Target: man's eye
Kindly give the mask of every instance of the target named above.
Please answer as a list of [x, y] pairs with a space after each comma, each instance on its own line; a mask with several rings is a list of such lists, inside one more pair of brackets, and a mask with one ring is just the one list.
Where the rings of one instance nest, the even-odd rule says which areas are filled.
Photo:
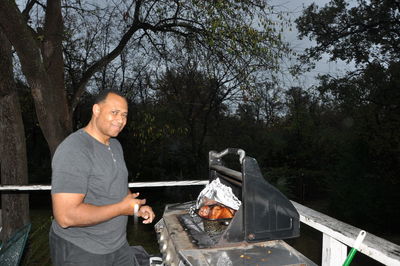
[[113, 116], [114, 115], [117, 115], [118, 113], [118, 111], [112, 111]]

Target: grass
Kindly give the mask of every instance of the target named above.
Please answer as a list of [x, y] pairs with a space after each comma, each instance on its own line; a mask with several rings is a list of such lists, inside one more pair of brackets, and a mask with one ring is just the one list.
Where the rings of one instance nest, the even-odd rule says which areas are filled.
[[31, 222], [32, 226], [22, 260], [20, 265], [37, 265], [44, 266], [51, 265], [50, 254], [48, 240], [49, 229], [50, 227], [52, 215], [51, 210], [40, 209], [38, 210], [30, 210], [30, 214]]

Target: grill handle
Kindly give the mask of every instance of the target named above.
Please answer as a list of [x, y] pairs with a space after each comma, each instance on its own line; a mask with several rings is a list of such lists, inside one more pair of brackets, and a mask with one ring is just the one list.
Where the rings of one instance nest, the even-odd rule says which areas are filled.
[[241, 165], [245, 156], [245, 151], [241, 149], [235, 148], [228, 148], [218, 153], [214, 151], [210, 151], [209, 154], [210, 162], [214, 159], [219, 159], [228, 154], [235, 154], [239, 155], [239, 161]]
[[211, 164], [210, 169], [214, 170], [220, 174], [222, 175], [218, 176], [224, 179], [241, 187], [243, 182], [242, 173], [219, 165], [212, 165]]

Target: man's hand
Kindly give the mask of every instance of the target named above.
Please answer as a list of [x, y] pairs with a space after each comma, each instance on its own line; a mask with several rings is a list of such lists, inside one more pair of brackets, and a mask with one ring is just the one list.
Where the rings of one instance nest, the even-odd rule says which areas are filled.
[[145, 224], [149, 224], [150, 223], [154, 220], [155, 216], [155, 215], [151, 207], [147, 205], [145, 205], [140, 207], [138, 212], [137, 214], [138, 216], [143, 218], [144, 219], [143, 223]]
[[128, 215], [132, 215], [136, 214], [137, 211], [140, 210], [141, 206], [145, 204], [146, 203], [146, 199], [137, 199], [137, 198], [139, 195], [139, 193], [128, 193], [128, 194], [121, 202], [123, 206], [125, 206], [123, 214]]

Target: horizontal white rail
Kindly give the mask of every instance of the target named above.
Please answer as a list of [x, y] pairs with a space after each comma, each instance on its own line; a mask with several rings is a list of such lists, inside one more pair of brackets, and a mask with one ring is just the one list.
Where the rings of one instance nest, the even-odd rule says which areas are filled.
[[[186, 186], [201, 185], [205, 185], [209, 183], [209, 181], [207, 180], [190, 180], [188, 181], [169, 181], [147, 182], [132, 182], [128, 184], [130, 188], [147, 187], [155, 187], [176, 186]], [[47, 190], [51, 190], [51, 186], [49, 185], [1, 185], [0, 187], [0, 191], [24, 191]]]
[[[347, 247], [353, 247], [355, 241], [361, 229], [355, 227], [304, 206], [296, 202], [291, 201], [300, 214], [300, 221], [305, 224], [321, 232], [323, 236], [322, 266], [331, 266], [342, 265], [347, 254]], [[367, 232], [366, 236], [359, 249], [360, 252], [373, 259], [386, 265], [395, 266], [400, 266], [400, 246], [381, 238]], [[204, 185], [208, 184], [209, 180], [193, 180], [189, 181], [170, 181], [148, 182], [135, 182], [129, 183], [129, 187], [153, 187], [176, 186], [181, 186]], [[0, 191], [27, 191], [48, 190], [52, 189], [50, 185], [0, 185]]]
[[[292, 201], [293, 204], [300, 214], [300, 221], [310, 226], [323, 233], [324, 239], [322, 265], [343, 265], [346, 255], [343, 260], [343, 247], [353, 247], [355, 241], [361, 229], [355, 227], [323, 214], [300, 204]], [[358, 251], [377, 261], [387, 265], [393, 266], [400, 265], [400, 246], [367, 232], [366, 236]], [[326, 250], [330, 248], [329, 243], [331, 243], [334, 242], [335, 250]]]

